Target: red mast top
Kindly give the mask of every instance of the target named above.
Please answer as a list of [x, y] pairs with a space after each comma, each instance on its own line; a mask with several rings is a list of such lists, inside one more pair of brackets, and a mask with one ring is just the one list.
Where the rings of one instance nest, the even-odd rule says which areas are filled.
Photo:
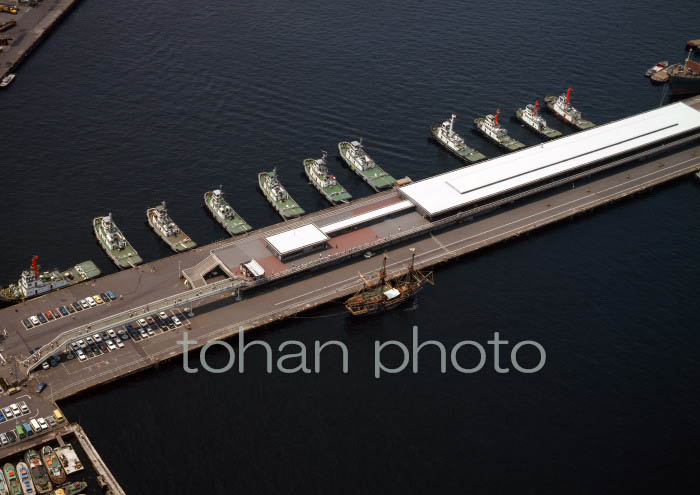
[[500, 108], [498, 108], [494, 118], [496, 124], [498, 124], [500, 111]]
[[40, 265], [37, 264], [38, 257], [36, 254], [32, 259], [32, 263], [31, 268], [32, 270], [35, 274], [36, 279], [40, 278], [39, 277], [40, 271]]
[[539, 102], [537, 99], [534, 106], [534, 116], [536, 117], [538, 112]]
[[566, 96], [566, 105], [569, 105], [572, 91], [573, 91], [573, 88], [568, 88]]

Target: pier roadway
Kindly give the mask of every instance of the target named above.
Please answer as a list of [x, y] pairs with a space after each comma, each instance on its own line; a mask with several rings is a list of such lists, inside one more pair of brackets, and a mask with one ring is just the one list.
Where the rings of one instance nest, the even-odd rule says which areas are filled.
[[[358, 272], [370, 274], [380, 266], [379, 256], [370, 259], [358, 258], [323, 271], [315, 272], [303, 279], [292, 279], [267, 290], [253, 292], [236, 302], [230, 295], [219, 295], [216, 299], [228, 299], [222, 304], [201, 305], [194, 308], [195, 317], [187, 318], [183, 326], [138, 342], [127, 341], [124, 348], [81, 362], [73, 359], [48, 370], [38, 370], [35, 374], [37, 379], [51, 384], [54, 399], [64, 398], [101, 383], [105, 383], [179, 355], [183, 348], [175, 342], [181, 338], [184, 329], [189, 325], [189, 337], [197, 341], [196, 348], [209, 341], [234, 335], [239, 329], [248, 330], [351, 294], [359, 288]], [[535, 198], [475, 219], [388, 249], [390, 275], [395, 275], [405, 270], [410, 258], [410, 247], [416, 248], [416, 262], [419, 267], [431, 266], [606, 204], [700, 169], [700, 146], [694, 146], [683, 151], [631, 167]], [[424, 296], [429, 297], [429, 287]]]

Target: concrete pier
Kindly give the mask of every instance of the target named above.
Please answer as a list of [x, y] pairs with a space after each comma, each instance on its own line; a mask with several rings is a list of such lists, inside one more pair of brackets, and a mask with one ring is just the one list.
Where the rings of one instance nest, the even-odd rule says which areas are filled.
[[14, 72], [23, 59], [39, 44], [61, 18], [65, 14], [76, 4], [78, 0], [43, 0], [34, 7], [30, 7], [25, 4], [18, 5], [19, 13], [15, 15], [1, 14], [3, 20], [16, 19], [17, 25], [7, 31], [1, 32], [0, 36], [13, 39], [8, 46], [0, 46], [0, 79], [10, 73]]

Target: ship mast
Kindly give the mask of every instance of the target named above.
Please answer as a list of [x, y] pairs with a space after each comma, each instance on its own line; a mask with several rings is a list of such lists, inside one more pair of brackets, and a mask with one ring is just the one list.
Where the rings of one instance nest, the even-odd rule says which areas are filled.
[[386, 274], [386, 265], [388, 257], [386, 253], [385, 252], [383, 259], [383, 265], [381, 270], [379, 274], [381, 286], [385, 284]]
[[34, 273], [37, 280], [39, 279], [40, 271], [40, 265], [37, 264], [38, 259], [38, 255], [34, 255], [32, 259], [32, 263], [31, 268]]
[[452, 114], [451, 116], [448, 133], [451, 137], [453, 133], [453, 124], [455, 119], [457, 115], [456, 114]]
[[539, 104], [539, 100], [536, 100], [534, 107], [534, 111], [533, 113], [534, 117], [537, 117], [538, 110]]
[[411, 262], [408, 269], [409, 274], [413, 273], [414, 271], [415, 252], [415, 248], [410, 248], [411, 254]]
[[566, 94], [566, 102], [565, 102], [567, 106], [570, 104], [571, 94], [573, 90], [573, 88], [569, 87]]
[[499, 126], [499, 116], [501, 111], [499, 107], [494, 117], [494, 121], [496, 126]]

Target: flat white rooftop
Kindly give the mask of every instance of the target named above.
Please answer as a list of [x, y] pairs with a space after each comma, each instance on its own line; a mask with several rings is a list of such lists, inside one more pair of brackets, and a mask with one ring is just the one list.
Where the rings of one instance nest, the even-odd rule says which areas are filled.
[[329, 240], [328, 236], [311, 223], [303, 226], [270, 236], [265, 239], [268, 244], [281, 256], [285, 256], [322, 243]]
[[556, 176], [585, 166], [594, 162], [621, 154], [700, 128], [700, 112], [681, 101], [667, 106], [583, 131], [539, 145], [420, 181], [400, 188], [401, 194], [410, 200], [425, 214], [433, 216]]
[[409, 209], [414, 208], [414, 204], [411, 201], [406, 200], [367, 212], [366, 212], [319, 228], [325, 234], [330, 234], [349, 228], [402, 211]]

